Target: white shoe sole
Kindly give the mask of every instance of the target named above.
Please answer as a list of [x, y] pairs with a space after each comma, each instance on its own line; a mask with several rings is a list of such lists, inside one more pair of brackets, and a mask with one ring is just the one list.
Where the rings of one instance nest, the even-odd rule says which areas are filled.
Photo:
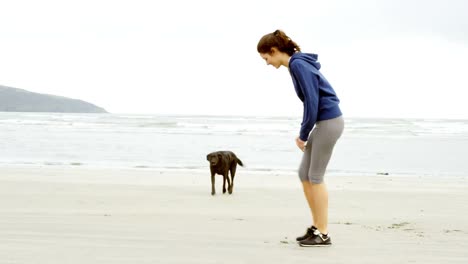
[[321, 244], [311, 245], [303, 244], [299, 242], [298, 244], [302, 247], [328, 247], [333, 245], [331, 244]]

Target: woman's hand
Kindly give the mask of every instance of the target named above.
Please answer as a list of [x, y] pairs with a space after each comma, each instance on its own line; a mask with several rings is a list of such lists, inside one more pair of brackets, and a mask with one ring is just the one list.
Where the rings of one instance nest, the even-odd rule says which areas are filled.
[[296, 144], [301, 151], [304, 151], [306, 146], [306, 141], [302, 141], [298, 136], [296, 139]]

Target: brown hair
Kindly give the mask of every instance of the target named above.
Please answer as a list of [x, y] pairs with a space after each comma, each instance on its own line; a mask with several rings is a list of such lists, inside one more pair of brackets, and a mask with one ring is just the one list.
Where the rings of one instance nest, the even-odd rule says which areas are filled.
[[300, 52], [300, 47], [286, 35], [283, 31], [278, 29], [271, 33], [267, 34], [262, 37], [258, 43], [257, 48], [258, 53], [271, 53], [271, 48], [276, 47], [279, 51], [284, 52], [291, 56], [296, 52]]

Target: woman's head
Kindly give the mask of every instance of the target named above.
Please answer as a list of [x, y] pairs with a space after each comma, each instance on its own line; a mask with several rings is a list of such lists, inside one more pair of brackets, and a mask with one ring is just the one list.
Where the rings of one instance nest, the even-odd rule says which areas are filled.
[[280, 51], [285, 53], [291, 56], [296, 52], [300, 51], [300, 47], [293, 41], [281, 30], [277, 30], [272, 33], [267, 34], [262, 37], [258, 43], [257, 48], [258, 53], [271, 53], [271, 48], [276, 48]]
[[262, 37], [258, 43], [257, 50], [261, 56], [267, 63], [272, 65], [278, 68], [282, 65], [287, 66], [287, 59], [295, 53], [300, 51], [300, 47], [293, 41], [281, 30], [277, 30], [272, 33], [267, 34]]

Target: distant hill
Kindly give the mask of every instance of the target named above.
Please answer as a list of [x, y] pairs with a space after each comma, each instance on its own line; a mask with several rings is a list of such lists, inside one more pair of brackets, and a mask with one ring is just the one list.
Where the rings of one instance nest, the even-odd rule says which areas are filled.
[[36, 93], [21, 89], [4, 86], [0, 85], [0, 112], [51, 112], [74, 113], [108, 113], [105, 109], [84, 101], [75, 99], [52, 95]]

